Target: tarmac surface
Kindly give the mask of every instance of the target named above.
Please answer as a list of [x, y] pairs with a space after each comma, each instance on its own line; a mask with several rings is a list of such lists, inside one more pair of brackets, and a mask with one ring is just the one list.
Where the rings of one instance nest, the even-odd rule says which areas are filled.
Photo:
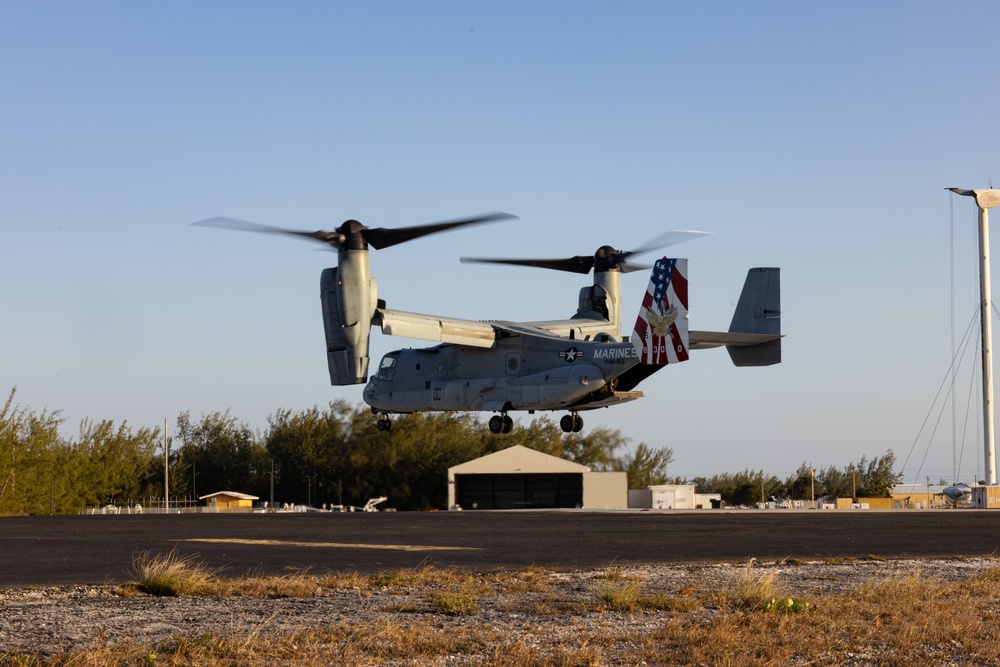
[[988, 556], [1000, 549], [1000, 513], [987, 510], [874, 511], [813, 510], [565, 511], [374, 513], [108, 515], [0, 517], [0, 588], [40, 585], [95, 585], [127, 582], [136, 555], [176, 552], [192, 557], [227, 576], [288, 573], [305, 570], [315, 574], [338, 571], [380, 571], [429, 565], [476, 571], [514, 570], [533, 565], [562, 571], [634, 565], [761, 561], [794, 558], [809, 560], [870, 557], [901, 558]]

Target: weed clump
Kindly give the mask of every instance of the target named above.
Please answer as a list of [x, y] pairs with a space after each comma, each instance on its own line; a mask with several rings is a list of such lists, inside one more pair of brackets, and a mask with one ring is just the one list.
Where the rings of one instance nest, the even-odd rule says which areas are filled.
[[164, 555], [153, 555], [148, 551], [138, 554], [133, 560], [131, 573], [134, 578], [137, 589], [150, 595], [165, 596], [198, 595], [207, 592], [207, 588], [214, 582], [216, 573], [202, 563], [197, 562], [193, 556], [182, 556], [175, 549]]
[[734, 575], [718, 586], [712, 593], [712, 599], [715, 604], [721, 607], [750, 612], [767, 609], [768, 605], [779, 597], [775, 590], [774, 584], [775, 572], [764, 572], [754, 569], [755, 559], [751, 559], [747, 564], [745, 569]]
[[446, 590], [433, 593], [431, 597], [432, 608], [435, 613], [454, 616], [470, 616], [478, 614], [480, 610], [478, 599], [473, 595], [463, 590], [451, 591]]

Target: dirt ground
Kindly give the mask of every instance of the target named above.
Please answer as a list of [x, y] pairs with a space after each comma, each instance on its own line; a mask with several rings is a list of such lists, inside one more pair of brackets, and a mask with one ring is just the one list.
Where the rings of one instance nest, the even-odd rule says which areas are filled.
[[[117, 586], [68, 586], [15, 588], [0, 591], [0, 655], [32, 654], [42, 658], [101, 644], [155, 645], [172, 639], [216, 633], [244, 636], [252, 634], [272, 635], [335, 624], [374, 624], [384, 619], [400, 624], [429, 622], [442, 629], [464, 624], [488, 625], [508, 636], [521, 636], [527, 644], [561, 644], [583, 630], [611, 633], [640, 630], [646, 624], [660, 623], [656, 612], [616, 613], [593, 609], [595, 584], [608, 570], [553, 572], [542, 593], [498, 591], [480, 598], [478, 612], [469, 616], [435, 614], [425, 588], [317, 589], [315, 596], [303, 598], [123, 596]], [[940, 580], [964, 579], [999, 564], [991, 558], [965, 558], [961, 559], [829, 562], [825, 561], [753, 563], [755, 571], [774, 573], [775, 587], [799, 597], [849, 589], [871, 579], [915, 573]], [[671, 565], [617, 569], [616, 575], [641, 581], [644, 593], [674, 593], [688, 586], [710, 587], [746, 571], [748, 563]], [[553, 603], [579, 603], [570, 614], [538, 612]], [[711, 614], [710, 608], [690, 613]]]

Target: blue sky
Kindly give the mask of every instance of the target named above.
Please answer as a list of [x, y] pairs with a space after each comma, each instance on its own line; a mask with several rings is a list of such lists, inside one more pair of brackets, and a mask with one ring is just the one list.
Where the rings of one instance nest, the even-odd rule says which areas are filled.
[[[672, 250], [690, 261], [692, 329], [726, 329], [748, 267], [781, 266], [785, 361], [775, 368], [737, 369], [722, 350], [694, 353], [692, 361], [649, 378], [643, 401], [586, 415], [587, 425], [617, 427], [634, 442], [674, 448], [673, 474], [692, 476], [751, 468], [785, 476], [804, 463], [841, 466], [894, 449], [908, 479], [952, 478], [950, 407], [933, 439], [918, 435], [951, 360], [950, 226], [954, 220], [956, 328], [960, 339], [976, 304], [974, 208], [970, 199], [953, 200], [944, 187], [984, 188], [1000, 176], [996, 130], [998, 49], [990, 2], [675, 3], [671, 2], [247, 2], [0, 2], [0, 183], [0, 280], [5, 287], [0, 344], [0, 388], [18, 387], [17, 401], [34, 409], [62, 410], [70, 434], [84, 417], [155, 426], [180, 414], [226, 410], [258, 428], [279, 408], [302, 409], [340, 398], [361, 404], [361, 387], [329, 387], [318, 295], [319, 274], [335, 257], [292, 240], [190, 227], [190, 222], [220, 215], [303, 229], [332, 228], [353, 217], [371, 226], [406, 226], [500, 210], [520, 220], [456, 232], [373, 253], [373, 270], [389, 307], [475, 319], [550, 319], [574, 313], [581, 276], [458, 263], [459, 256], [563, 256], [591, 253], [603, 243], [627, 249], [670, 229], [701, 229], [715, 234]], [[636, 312], [647, 276], [632, 273], [623, 280], [626, 321]], [[980, 444], [968, 432], [960, 477], [972, 479]], [[416, 342], [374, 334], [372, 357]]]

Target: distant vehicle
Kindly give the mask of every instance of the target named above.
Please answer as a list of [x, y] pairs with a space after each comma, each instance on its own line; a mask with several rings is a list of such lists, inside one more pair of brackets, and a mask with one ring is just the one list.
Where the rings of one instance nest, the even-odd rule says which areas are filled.
[[[492, 434], [509, 433], [513, 426], [510, 411], [566, 410], [559, 423], [564, 432], [579, 432], [584, 426], [579, 412], [622, 404], [644, 396], [635, 387], [663, 367], [688, 360], [689, 350], [725, 346], [736, 366], [763, 366], [781, 363], [779, 268], [750, 269], [728, 332], [688, 331], [688, 275], [686, 258], [656, 260], [630, 337], [622, 335], [620, 274], [651, 267], [631, 264], [632, 257], [668, 245], [663, 236], [631, 252], [603, 245], [592, 255], [552, 259], [462, 259], [468, 261], [528, 266], [587, 274], [593, 271], [593, 284], [581, 289], [576, 313], [567, 319], [540, 322], [476, 321], [390, 310], [378, 295], [378, 285], [369, 268], [369, 246], [380, 249], [449, 229], [514, 217], [497, 213], [464, 219], [398, 229], [370, 228], [350, 219], [333, 232], [287, 230], [229, 218], [211, 218], [195, 225], [288, 235], [324, 243], [338, 250], [338, 266], [322, 271], [321, 294], [330, 377], [333, 385], [367, 384], [362, 396], [377, 418], [378, 430], [391, 429], [390, 415], [430, 411], [486, 411], [495, 413], [487, 423]], [[370, 329], [377, 324], [385, 334], [440, 342], [434, 347], [391, 351], [382, 358], [375, 374], [368, 378]], [[503, 285], [484, 285], [484, 294]]]

